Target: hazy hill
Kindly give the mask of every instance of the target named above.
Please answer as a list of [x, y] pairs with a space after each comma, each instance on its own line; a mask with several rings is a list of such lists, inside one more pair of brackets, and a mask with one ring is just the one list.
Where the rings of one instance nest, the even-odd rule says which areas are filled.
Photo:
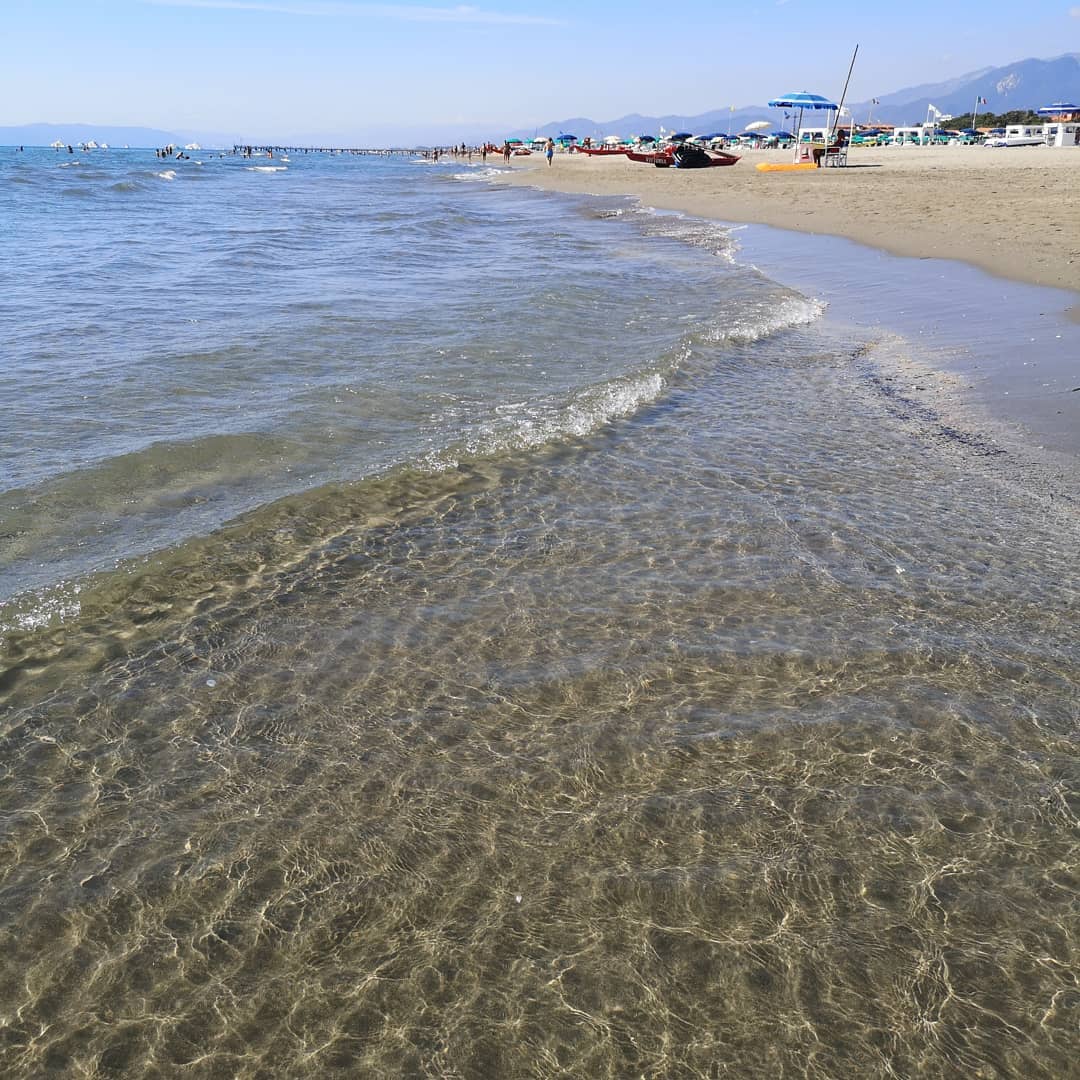
[[[959, 115], [971, 111], [977, 97], [985, 97], [988, 103], [979, 109], [999, 113], [1015, 109], [1034, 108], [1060, 101], [1080, 102], [1080, 54], [1068, 54], [1051, 60], [1029, 59], [998, 68], [986, 68], [937, 83], [920, 85], [877, 96], [879, 105], [866, 101], [850, 104], [856, 120], [864, 123], [868, 117], [889, 124], [915, 124], [924, 121], [930, 103], [946, 114]], [[744, 130], [747, 123], [765, 118], [780, 126], [786, 122], [781, 110], [769, 109], [763, 104], [735, 109], [721, 109], [695, 115], [642, 116], [637, 114], [602, 121], [580, 118], [557, 121], [534, 130], [515, 132], [518, 137], [546, 136], [566, 132], [586, 136], [657, 134], [661, 126], [670, 131], [689, 131], [699, 134]]]
[[[1003, 67], [982, 69], [942, 83], [919, 86], [888, 94], [877, 95], [880, 104], [873, 106], [873, 117], [890, 124], [914, 124], [924, 121], [930, 103], [946, 114], [960, 115], [971, 111], [978, 97], [987, 98], [987, 104], [979, 106], [980, 111], [1001, 113], [1017, 109], [1035, 109], [1058, 101], [1080, 102], [1080, 54], [1068, 54], [1051, 60], [1027, 59]], [[856, 119], [863, 121], [872, 107], [868, 101], [852, 106]]]

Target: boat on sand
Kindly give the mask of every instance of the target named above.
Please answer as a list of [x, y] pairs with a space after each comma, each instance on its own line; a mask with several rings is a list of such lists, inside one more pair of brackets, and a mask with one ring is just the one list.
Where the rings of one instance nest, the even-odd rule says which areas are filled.
[[681, 168], [696, 168], [730, 166], [735, 164], [740, 160], [738, 156], [723, 151], [707, 149], [695, 145], [683, 143], [652, 152], [628, 152], [627, 156], [631, 161], [650, 164], [660, 168], [672, 167]]

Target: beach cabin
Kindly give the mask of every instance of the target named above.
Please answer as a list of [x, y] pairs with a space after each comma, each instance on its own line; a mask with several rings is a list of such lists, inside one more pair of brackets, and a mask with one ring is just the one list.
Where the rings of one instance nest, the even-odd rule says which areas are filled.
[[891, 145], [897, 146], [908, 145], [929, 145], [933, 138], [934, 129], [920, 125], [911, 127], [896, 127], [889, 141]]
[[824, 144], [828, 141], [830, 134], [835, 130], [830, 127], [801, 127], [798, 134], [798, 140], [799, 144], [810, 143]]
[[1054, 121], [1043, 125], [1042, 131], [1046, 145], [1053, 147], [1080, 147], [1080, 121], [1068, 121], [1058, 122]]

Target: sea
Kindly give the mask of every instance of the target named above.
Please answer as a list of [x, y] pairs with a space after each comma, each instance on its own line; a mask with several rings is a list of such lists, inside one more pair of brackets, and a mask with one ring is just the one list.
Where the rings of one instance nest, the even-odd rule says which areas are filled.
[[300, 152], [250, 158], [208, 150], [163, 160], [150, 150], [1, 149], [0, 164], [0, 1073], [6, 1077], [862, 1078], [1075, 1076], [1080, 1048], [1080, 595], [1075, 338], [1066, 295], [1003, 282], [958, 264], [894, 258], [847, 243], [659, 212], [626, 198], [557, 195], [503, 183], [491, 162]]

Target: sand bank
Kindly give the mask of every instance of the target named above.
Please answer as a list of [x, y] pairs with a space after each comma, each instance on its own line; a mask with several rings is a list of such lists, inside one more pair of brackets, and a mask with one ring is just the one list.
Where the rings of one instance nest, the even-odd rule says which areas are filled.
[[958, 259], [1013, 280], [1080, 291], [1080, 149], [956, 147], [853, 148], [848, 167], [793, 173], [761, 173], [753, 167], [759, 161], [791, 161], [791, 151], [750, 151], [735, 167], [707, 170], [658, 169], [617, 158], [591, 158], [580, 155], [558, 155], [549, 169], [541, 155], [516, 159], [506, 182], [526, 183], [553, 190], [604, 195], [635, 195], [648, 205], [731, 222], [755, 222], [792, 230], [841, 236], [903, 256]]

